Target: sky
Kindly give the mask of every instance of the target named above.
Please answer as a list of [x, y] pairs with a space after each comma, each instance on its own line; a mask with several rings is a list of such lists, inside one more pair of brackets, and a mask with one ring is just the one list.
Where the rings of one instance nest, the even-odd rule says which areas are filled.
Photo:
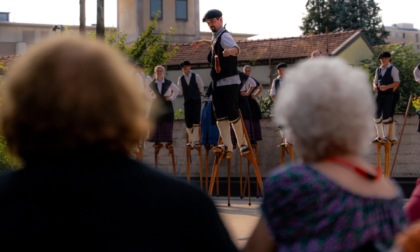
[[[299, 28], [306, 13], [305, 5], [308, 0], [200, 0], [200, 17], [202, 17], [207, 10], [215, 8], [223, 12], [224, 23], [229, 31], [235, 33], [259, 34], [254, 38], [261, 38], [296, 37], [302, 34]], [[0, 12], [10, 12], [10, 22], [31, 23], [52, 24], [75, 25], [79, 24], [79, 0], [0, 0]], [[380, 13], [384, 26], [390, 26], [396, 23], [413, 23], [415, 28], [420, 29], [420, 25], [419, 10], [414, 7], [418, 5], [417, 0], [376, 0], [382, 11]], [[105, 0], [105, 26], [110, 27], [116, 27], [117, 23], [116, 12], [117, 0]], [[90, 25], [96, 23], [96, 0], [86, 0], [86, 25]], [[209, 31], [208, 26], [200, 21], [200, 31]]]

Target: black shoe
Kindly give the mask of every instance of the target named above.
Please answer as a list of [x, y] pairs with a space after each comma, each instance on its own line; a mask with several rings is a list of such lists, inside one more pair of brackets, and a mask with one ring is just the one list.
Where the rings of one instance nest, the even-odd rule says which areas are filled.
[[391, 144], [395, 144], [399, 141], [397, 139], [388, 139]]
[[247, 145], [243, 145], [240, 147], [240, 151], [241, 155], [245, 155], [249, 153], [249, 147]]
[[371, 143], [376, 143], [384, 141], [381, 139], [383, 138], [377, 137], [371, 141], [373, 142]]
[[219, 153], [227, 151], [227, 146], [223, 145], [216, 145], [218, 146], [214, 146], [213, 149], [214, 152]]
[[199, 148], [200, 147], [200, 143], [197, 141], [195, 141], [190, 145], [194, 148]]

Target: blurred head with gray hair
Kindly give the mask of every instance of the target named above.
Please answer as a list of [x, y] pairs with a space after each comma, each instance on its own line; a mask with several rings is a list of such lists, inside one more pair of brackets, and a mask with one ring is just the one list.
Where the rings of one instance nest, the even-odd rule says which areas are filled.
[[343, 155], [363, 155], [370, 143], [369, 139], [373, 136], [372, 118], [375, 106], [367, 74], [363, 71], [353, 67], [338, 58], [319, 57], [315, 59], [299, 63], [289, 69], [288, 74], [285, 78], [285, 85], [276, 100], [275, 105], [275, 118], [277, 122], [295, 137], [295, 146], [304, 162], [316, 162], [332, 156]]

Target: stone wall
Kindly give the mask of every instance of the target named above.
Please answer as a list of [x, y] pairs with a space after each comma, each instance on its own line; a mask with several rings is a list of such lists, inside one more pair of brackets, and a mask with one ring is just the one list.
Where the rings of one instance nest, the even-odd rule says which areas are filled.
[[[413, 115], [407, 118], [402, 138], [400, 138], [400, 144], [393, 174], [394, 177], [420, 177], [420, 134], [417, 130], [419, 118]], [[258, 145], [258, 164], [262, 176], [266, 177], [272, 169], [278, 166], [280, 162], [280, 151], [277, 146], [280, 140], [279, 134], [270, 119], [262, 119], [261, 123], [263, 139]], [[174, 150], [176, 158], [176, 166], [179, 177], [186, 177], [186, 168], [185, 125], [184, 121], [175, 121], [173, 137], [174, 143]], [[172, 162], [167, 150], [162, 148], [158, 156], [158, 169], [170, 174], [172, 174]], [[154, 167], [154, 152], [153, 143], [146, 142], [143, 161]], [[239, 151], [236, 150], [231, 161], [231, 177], [239, 177], [240, 169]], [[194, 150], [192, 154], [191, 173], [191, 177], [199, 178], [199, 163], [198, 152]], [[376, 145], [371, 145], [370, 153], [366, 156], [367, 160], [373, 164], [377, 163]], [[399, 136], [404, 122], [404, 115], [396, 115], [395, 122], [397, 136]], [[228, 163], [223, 159], [219, 173], [222, 178], [227, 176], [226, 168]], [[210, 151], [209, 156], [209, 170], [211, 173], [214, 152]], [[391, 163], [391, 167], [393, 162], [398, 145], [392, 146]], [[206, 151], [203, 146], [202, 153], [203, 170], [204, 170], [205, 156]], [[244, 175], [246, 171], [246, 160], [244, 157], [242, 164]], [[251, 165], [251, 174], [254, 175], [253, 171]], [[385, 154], [382, 153], [382, 160]], [[366, 141], [371, 141], [371, 139], [366, 139]], [[287, 157], [286, 162], [290, 160]]]

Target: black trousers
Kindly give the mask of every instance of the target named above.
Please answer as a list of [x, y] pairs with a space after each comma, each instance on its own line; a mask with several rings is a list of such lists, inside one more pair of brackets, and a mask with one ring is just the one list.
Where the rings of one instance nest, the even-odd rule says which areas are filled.
[[377, 93], [376, 96], [376, 106], [377, 106], [375, 114], [375, 118], [377, 119], [382, 117], [383, 120], [386, 120], [393, 115], [392, 108], [393, 110], [393, 93]]
[[214, 109], [217, 120], [225, 120], [234, 121], [238, 119], [239, 115], [238, 111], [239, 107], [238, 103], [239, 93], [238, 84], [234, 84], [230, 85], [224, 86], [214, 88], [214, 91], [212, 96]]
[[201, 100], [199, 99], [197, 100], [189, 100], [184, 103], [185, 119], [186, 127], [188, 128], [192, 128], [194, 124], [200, 124], [201, 114]]

